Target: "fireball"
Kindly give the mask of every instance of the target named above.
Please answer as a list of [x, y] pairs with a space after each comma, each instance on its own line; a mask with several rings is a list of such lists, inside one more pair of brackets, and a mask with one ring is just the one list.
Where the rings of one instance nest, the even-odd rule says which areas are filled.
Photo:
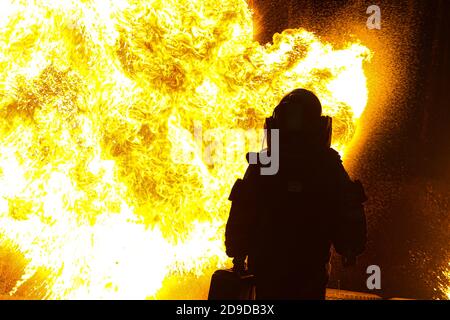
[[[357, 41], [338, 49], [304, 29], [287, 30], [274, 36], [272, 44], [261, 45], [253, 40], [252, 11], [244, 0], [103, 0], [93, 1], [59, 0], [3, 0], [0, 15], [0, 273], [0, 296], [59, 299], [156, 298], [161, 290], [176, 286], [180, 276], [195, 280], [229, 264], [224, 252], [223, 232], [229, 209], [228, 194], [235, 179], [243, 174], [246, 166], [245, 153], [260, 147], [262, 122], [284, 95], [298, 86], [314, 91], [321, 100], [326, 114], [334, 118], [333, 146], [343, 153], [351, 141], [368, 96], [363, 65], [370, 57], [370, 51]], [[184, 297], [205, 297], [206, 287], [199, 292], [187, 292]]]

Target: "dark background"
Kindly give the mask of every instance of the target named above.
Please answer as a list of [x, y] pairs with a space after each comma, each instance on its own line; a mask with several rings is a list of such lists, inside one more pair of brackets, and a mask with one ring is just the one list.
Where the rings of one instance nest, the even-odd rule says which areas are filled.
[[[442, 273], [449, 269], [450, 255], [449, 245], [450, 231], [450, 142], [450, 1], [441, 0], [427, 1], [410, 0], [396, 1], [387, 0], [355, 1], [336, 0], [332, 1], [291, 0], [285, 1], [272, 1], [254, 0], [249, 2], [255, 11], [255, 37], [261, 44], [270, 42], [273, 34], [288, 28], [305, 28], [339, 47], [349, 40], [358, 39], [374, 53], [372, 60], [365, 68], [368, 78], [369, 98], [366, 110], [362, 117], [356, 141], [345, 161], [352, 175], [362, 180], [370, 199], [366, 206], [369, 225], [369, 243], [365, 254], [360, 257], [358, 266], [348, 271], [342, 269], [338, 261], [334, 261], [330, 287], [369, 292], [366, 286], [366, 266], [373, 264], [380, 265], [382, 277], [382, 289], [371, 292], [385, 297], [430, 298], [446, 298], [439, 288], [449, 286], [449, 280]], [[369, 30], [366, 26], [368, 15], [365, 10], [371, 5], [378, 5], [381, 9], [381, 30]]]

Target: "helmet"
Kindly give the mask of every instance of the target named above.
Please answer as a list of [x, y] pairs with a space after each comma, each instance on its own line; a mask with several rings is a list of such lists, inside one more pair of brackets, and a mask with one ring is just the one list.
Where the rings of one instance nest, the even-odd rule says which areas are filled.
[[[280, 129], [280, 141], [281, 145], [289, 145], [289, 148], [294, 145], [299, 144], [312, 146], [317, 145], [329, 147], [331, 142], [331, 117], [321, 116], [322, 112], [322, 106], [319, 100], [315, 94], [305, 89], [295, 89], [284, 97], [276, 107], [271, 117], [266, 118], [265, 128], [269, 130], [272, 129]], [[268, 148], [270, 152], [270, 134], [267, 135]]]
[[320, 101], [312, 92], [305, 89], [296, 89], [285, 96], [274, 110], [272, 117], [277, 128], [284, 131], [309, 131], [317, 127], [319, 121], [322, 113], [322, 107]]

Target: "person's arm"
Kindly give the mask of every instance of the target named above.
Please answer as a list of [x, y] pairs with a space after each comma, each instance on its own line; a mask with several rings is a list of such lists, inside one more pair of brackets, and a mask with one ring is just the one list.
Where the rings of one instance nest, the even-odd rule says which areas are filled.
[[235, 258], [235, 262], [240, 265], [236, 267], [242, 266], [245, 259], [249, 252], [252, 233], [256, 208], [255, 201], [255, 166], [250, 164], [243, 179], [238, 179], [235, 183], [229, 196], [229, 200], [232, 201], [229, 218], [226, 225], [225, 236], [225, 240], [226, 252], [228, 256]]
[[363, 203], [367, 200], [362, 184], [358, 181], [352, 181], [343, 166], [340, 158], [336, 162], [336, 166], [338, 189], [338, 206], [333, 244], [337, 253], [343, 256], [344, 266], [353, 265], [356, 261], [356, 257], [364, 251], [367, 238], [366, 220]]

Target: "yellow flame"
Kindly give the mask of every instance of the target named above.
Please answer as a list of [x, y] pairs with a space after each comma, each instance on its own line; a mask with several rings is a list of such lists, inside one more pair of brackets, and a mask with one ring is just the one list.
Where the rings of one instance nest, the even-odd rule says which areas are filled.
[[439, 291], [442, 292], [447, 299], [450, 300], [450, 262], [449, 262], [446, 267], [446, 268], [443, 273], [443, 280], [441, 284], [438, 288]]
[[[367, 92], [363, 63], [370, 55], [368, 49], [358, 43], [350, 43], [344, 48], [336, 49], [303, 29], [289, 30], [274, 36], [273, 45], [262, 46], [252, 40], [252, 13], [244, 0], [107, 0], [101, 1], [3, 0], [0, 12], [0, 229], [0, 251], [12, 242], [16, 255], [23, 255], [25, 262], [12, 288], [0, 294], [29, 295], [30, 281], [45, 282], [45, 298], [150, 298], [155, 296], [167, 279], [180, 275], [200, 276], [227, 264], [223, 246], [223, 230], [229, 208], [227, 197], [232, 184], [245, 168], [244, 153], [255, 147], [260, 132], [255, 132], [283, 95], [295, 88], [302, 87], [313, 90], [323, 102], [325, 113], [334, 117], [333, 144], [342, 152], [351, 140], [359, 117], [366, 106]], [[0, 276], [0, 280], [12, 277], [14, 258]]]

